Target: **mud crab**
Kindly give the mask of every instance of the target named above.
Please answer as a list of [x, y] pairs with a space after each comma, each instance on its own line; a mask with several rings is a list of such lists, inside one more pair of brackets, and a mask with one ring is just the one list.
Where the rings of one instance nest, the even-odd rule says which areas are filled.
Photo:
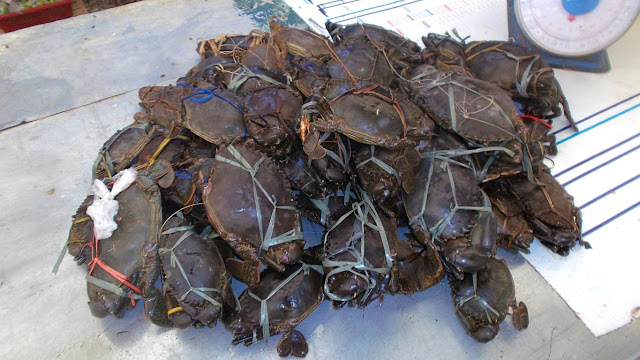
[[529, 181], [526, 176], [516, 176], [505, 178], [510, 193], [518, 200], [535, 235], [541, 243], [560, 255], [567, 256], [570, 250], [577, 242], [586, 248], [590, 248], [589, 243], [583, 241], [581, 231], [581, 211], [573, 204], [573, 199], [547, 170], [543, 170], [540, 175], [534, 178], [535, 182]]
[[383, 292], [383, 285], [387, 276], [391, 273], [397, 245], [397, 231], [394, 219], [377, 210], [368, 195], [363, 191], [359, 191], [362, 201], [351, 204], [351, 208], [346, 208], [339, 218], [329, 222], [327, 231], [324, 238], [324, 251], [323, 264], [326, 275], [324, 283], [325, 292], [328, 298], [334, 301], [334, 305], [340, 307], [347, 303], [352, 306], [364, 307]]
[[[119, 210], [116, 219], [118, 226], [109, 238], [97, 240], [93, 230], [93, 223], [84, 217], [75, 218], [69, 240], [69, 251], [75, 258], [79, 265], [88, 260], [87, 290], [89, 298], [89, 306], [93, 315], [100, 318], [108, 316], [121, 317], [126, 309], [135, 305], [135, 301], [143, 296], [149, 285], [149, 280], [154, 277], [152, 265], [157, 258], [157, 238], [160, 226], [160, 217], [161, 209], [159, 188], [154, 182], [143, 174], [139, 174], [134, 183], [115, 197], [119, 204]], [[77, 215], [86, 215], [88, 204], [86, 199]], [[83, 246], [77, 248], [84, 241]]]
[[498, 228], [497, 226], [498, 238], [495, 244], [513, 253], [522, 252], [528, 254], [530, 245], [533, 241], [534, 236], [533, 232], [524, 216], [522, 208], [515, 198], [509, 194], [508, 190], [504, 189], [504, 186], [500, 186], [499, 182], [491, 182], [483, 184], [482, 188], [489, 197], [491, 201], [493, 213], [497, 220]]
[[177, 216], [168, 220], [165, 224], [165, 229], [161, 234], [158, 246], [158, 254], [162, 264], [163, 292], [154, 288], [146, 294], [145, 307], [148, 316], [152, 322], [162, 326], [169, 324], [179, 328], [184, 328], [189, 326], [200, 327], [204, 326], [213, 327], [221, 316], [225, 306], [231, 308], [235, 306], [233, 293], [230, 286], [230, 277], [225, 268], [223, 260], [216, 246], [213, 242], [204, 239], [194, 232], [194, 228]]
[[[218, 234], [229, 243], [239, 257], [250, 262], [254, 262], [256, 273], [259, 269], [256, 261], [260, 259], [270, 266], [280, 271], [284, 271], [284, 264], [294, 264], [302, 257], [304, 244], [300, 215], [295, 206], [293, 195], [285, 177], [271, 160], [264, 155], [241, 144], [222, 147], [217, 153], [208, 184], [204, 190], [203, 201], [209, 220]], [[229, 259], [226, 264], [234, 263]]]
[[277, 345], [278, 354], [283, 357], [290, 355], [297, 357], [304, 357], [308, 352], [308, 345], [303, 335], [294, 328], [321, 304], [324, 298], [322, 287], [323, 277], [321, 266], [302, 264], [288, 266], [284, 272], [278, 272], [268, 268], [261, 275], [261, 282], [248, 288], [239, 298], [241, 311], [227, 311], [222, 319], [226, 328], [234, 335], [233, 344], [243, 343], [248, 346], [260, 340], [282, 333], [284, 333]]
[[498, 334], [500, 323], [504, 320], [510, 309], [513, 325], [517, 330], [527, 329], [529, 322], [527, 306], [522, 302], [516, 302], [515, 295], [515, 288], [511, 274], [504, 261], [493, 258], [488, 258], [485, 269], [465, 277], [461, 280], [453, 277], [449, 277], [452, 297], [454, 303], [456, 315], [469, 335], [479, 342], [489, 342]]
[[417, 67], [412, 74], [412, 81], [409, 86], [410, 91], [415, 103], [421, 107], [438, 125], [463, 137], [474, 147], [489, 146], [499, 146], [509, 150], [500, 153], [502, 160], [518, 164], [522, 162], [522, 144], [526, 128], [517, 115], [516, 109], [508, 93], [492, 83], [467, 76], [448, 71], [440, 71], [428, 65]]
[[472, 273], [482, 269], [488, 258], [495, 254], [496, 228], [495, 220], [491, 215], [491, 208], [489, 200], [483, 193], [477, 183], [476, 173], [471, 160], [467, 154], [466, 146], [452, 134], [443, 132], [436, 136], [432, 145], [423, 150], [423, 157], [416, 171], [416, 186], [413, 194], [403, 193], [403, 198], [409, 222], [414, 233], [420, 242], [434, 241], [441, 251], [450, 271], [460, 278], [463, 272]]
[[395, 151], [373, 146], [370, 146], [364, 146], [354, 154], [355, 167], [359, 184], [366, 191], [367, 191], [383, 210], [388, 212], [396, 203], [395, 199], [400, 193], [401, 187], [409, 195], [415, 190], [415, 174], [414, 169], [419, 163], [421, 159], [421, 155], [415, 148], [409, 148]]
[[570, 112], [567, 100], [557, 80], [554, 75], [554, 71], [538, 52], [524, 47], [513, 42], [493, 41], [470, 42], [465, 49], [465, 54], [470, 71], [478, 78], [494, 83], [512, 93], [514, 99], [526, 105], [526, 114], [548, 119], [564, 114], [573, 128], [577, 131], [577, 126]]
[[269, 85], [250, 92], [245, 101], [249, 110], [245, 116], [248, 134], [255, 139], [256, 143], [260, 145], [263, 151], [280, 155], [290, 150], [296, 135], [302, 103], [302, 99], [298, 92], [286, 86]]

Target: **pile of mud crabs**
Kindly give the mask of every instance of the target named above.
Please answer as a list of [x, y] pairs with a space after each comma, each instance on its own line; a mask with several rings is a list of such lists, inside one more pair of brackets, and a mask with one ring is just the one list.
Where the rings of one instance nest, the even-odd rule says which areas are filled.
[[[543, 161], [556, 153], [555, 138], [550, 132], [552, 119], [563, 115], [575, 129], [567, 101], [551, 68], [538, 53], [510, 42], [491, 41], [468, 42], [455, 34], [427, 34], [420, 45], [382, 27], [364, 24], [342, 26], [326, 24], [330, 37], [281, 25], [271, 19], [269, 33], [257, 31], [242, 35], [224, 35], [198, 43], [199, 62], [173, 85], [145, 87], [139, 90], [140, 108], [132, 124], [117, 132], [102, 147], [93, 166], [94, 185], [74, 216], [65, 250], [86, 270], [90, 313], [97, 317], [120, 316], [136, 305], [143, 305], [149, 321], [161, 327], [214, 327], [219, 319], [233, 337], [232, 343], [249, 345], [278, 334], [277, 354], [305, 357], [309, 345], [296, 327], [326, 299], [337, 309], [347, 306], [363, 308], [387, 295], [410, 294], [428, 289], [446, 278], [451, 291], [452, 307], [464, 330], [478, 342], [492, 341], [505, 317], [519, 330], [528, 328], [528, 307], [516, 299], [514, 281], [504, 261], [495, 257], [498, 246], [514, 253], [528, 253], [534, 238], [555, 253], [566, 257], [576, 245], [590, 247], [582, 240], [580, 211]], [[320, 225], [325, 235], [312, 242], [305, 236], [303, 223]]]

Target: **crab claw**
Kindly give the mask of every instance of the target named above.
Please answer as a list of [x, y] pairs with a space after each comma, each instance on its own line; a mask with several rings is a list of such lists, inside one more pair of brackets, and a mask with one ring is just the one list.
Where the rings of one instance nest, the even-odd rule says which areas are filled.
[[258, 260], [244, 260], [244, 261], [232, 258], [228, 258], [225, 262], [226, 267], [234, 278], [239, 280], [243, 282], [248, 285], [252, 285], [260, 283], [260, 270], [261, 262]]
[[529, 324], [528, 310], [526, 306], [523, 302], [519, 302], [516, 306], [515, 303], [512, 307], [513, 312], [512, 313], [512, 322], [514, 327], [518, 330], [523, 330], [527, 328]]
[[359, 276], [349, 276], [350, 273], [346, 273], [342, 272], [334, 275], [329, 278], [328, 282], [329, 288], [334, 295], [339, 298], [345, 299], [346, 298], [354, 298], [367, 289], [368, 284], [366, 280]]
[[277, 345], [277, 351], [279, 356], [284, 357], [291, 355], [292, 356], [301, 358], [306, 356], [309, 350], [307, 342], [305, 338], [302, 333], [296, 330], [292, 330], [292, 331], [284, 333]]
[[493, 325], [489, 326], [482, 327], [470, 333], [474, 340], [481, 343], [486, 343], [494, 339], [498, 332], [498, 326]]
[[320, 159], [326, 156], [326, 149], [319, 144], [319, 133], [316, 131], [311, 131], [305, 139], [303, 143], [303, 149], [306, 154], [312, 159]]

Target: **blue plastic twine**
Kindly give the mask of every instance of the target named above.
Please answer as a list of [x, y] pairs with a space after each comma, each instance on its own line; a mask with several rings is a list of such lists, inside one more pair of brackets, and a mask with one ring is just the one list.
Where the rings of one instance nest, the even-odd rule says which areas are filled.
[[182, 169], [177, 169], [174, 174], [175, 174], [175, 176], [187, 179], [191, 179], [192, 178], [192, 174], [188, 170]]
[[233, 103], [229, 100], [213, 92], [217, 88], [215, 87], [208, 89], [204, 89], [190, 86], [186, 84], [182, 83], [178, 83], [177, 86], [185, 87], [193, 90], [197, 90], [197, 91], [183, 98], [182, 97], [182, 101], [189, 99], [195, 102], [199, 103], [203, 103], [207, 102], [213, 98], [213, 96], [223, 100], [238, 110], [242, 115], [245, 112], [239, 107]]

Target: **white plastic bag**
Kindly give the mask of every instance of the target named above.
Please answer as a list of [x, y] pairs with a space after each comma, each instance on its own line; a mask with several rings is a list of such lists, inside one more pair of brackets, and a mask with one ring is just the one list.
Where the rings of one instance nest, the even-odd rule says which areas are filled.
[[138, 172], [133, 168], [129, 168], [118, 173], [114, 179], [116, 180], [110, 192], [106, 185], [102, 182], [96, 179], [89, 192], [94, 195], [94, 201], [87, 209], [86, 214], [92, 218], [94, 225], [94, 229], [95, 235], [98, 240], [109, 238], [117, 227], [116, 223], [113, 219], [118, 212], [119, 206], [115, 198], [118, 194], [128, 188], [135, 180]]

